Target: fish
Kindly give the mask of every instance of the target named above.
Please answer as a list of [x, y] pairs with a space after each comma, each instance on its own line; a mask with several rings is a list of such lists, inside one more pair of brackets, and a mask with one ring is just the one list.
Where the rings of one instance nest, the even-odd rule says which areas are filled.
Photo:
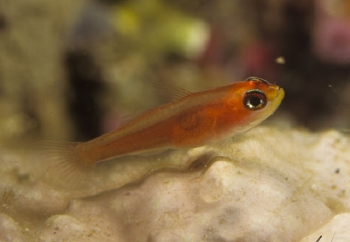
[[210, 144], [224, 140], [249, 130], [260, 123], [275, 112], [284, 98], [284, 89], [258, 77], [250, 77], [243, 81], [208, 90], [193, 93], [179, 88], [177, 89], [178, 99], [150, 110], [131, 120], [115, 130], [86, 142], [75, 143], [69, 142], [56, 142], [46, 143], [48, 160], [53, 160], [66, 170], [72, 173], [86, 169], [98, 163], [124, 156], [135, 155], [142, 155], [170, 149], [188, 149]]

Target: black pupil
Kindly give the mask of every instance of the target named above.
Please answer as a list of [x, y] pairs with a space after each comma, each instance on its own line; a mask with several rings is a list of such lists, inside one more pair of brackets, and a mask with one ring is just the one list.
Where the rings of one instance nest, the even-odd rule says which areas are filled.
[[252, 106], [256, 107], [261, 104], [261, 102], [262, 100], [257, 97], [251, 97], [249, 101]]
[[257, 110], [262, 109], [266, 104], [266, 100], [267, 102], [266, 96], [262, 91], [258, 90], [251, 90], [246, 93], [244, 99], [244, 104], [247, 109], [252, 110]]

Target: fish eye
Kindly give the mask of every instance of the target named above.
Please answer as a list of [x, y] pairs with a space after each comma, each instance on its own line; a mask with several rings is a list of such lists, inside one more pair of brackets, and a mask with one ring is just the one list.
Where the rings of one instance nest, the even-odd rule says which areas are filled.
[[246, 92], [243, 101], [243, 103], [246, 108], [253, 111], [259, 110], [265, 107], [267, 102], [267, 100], [266, 96], [262, 91], [257, 89], [253, 89]]

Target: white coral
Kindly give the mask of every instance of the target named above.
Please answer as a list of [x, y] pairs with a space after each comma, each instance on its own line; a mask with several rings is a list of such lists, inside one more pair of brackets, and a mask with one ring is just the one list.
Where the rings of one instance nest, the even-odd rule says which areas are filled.
[[[40, 181], [18, 179], [25, 170], [25, 163], [9, 163], [15, 156], [4, 156], [6, 160], [0, 170], [1, 190], [5, 192], [2, 198], [2, 214], [0, 218], [0, 239], [4, 241], [36, 239], [43, 241], [304, 241], [315, 241], [323, 234], [321, 241], [330, 241], [334, 235], [334, 241], [349, 241], [349, 217], [350, 161], [349, 138], [335, 131], [316, 133], [294, 130], [290, 131], [259, 127], [224, 144], [194, 149], [187, 152], [174, 152], [155, 157], [125, 158], [128, 162], [117, 161], [101, 166], [96, 174], [103, 177], [93, 177], [99, 184], [82, 193], [87, 197], [71, 199], [77, 196], [73, 191], [64, 191], [56, 190]], [[162, 168], [144, 178], [150, 171]], [[132, 174], [118, 173], [135, 170]]]

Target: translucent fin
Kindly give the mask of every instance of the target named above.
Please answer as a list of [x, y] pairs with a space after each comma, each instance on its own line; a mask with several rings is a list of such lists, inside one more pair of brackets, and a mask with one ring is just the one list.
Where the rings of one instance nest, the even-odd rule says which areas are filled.
[[91, 180], [89, 179], [92, 165], [86, 165], [79, 154], [78, 149], [76, 148], [79, 143], [65, 142], [58, 142], [48, 141], [36, 144], [35, 160], [36, 158], [39, 165], [35, 173], [37, 174], [39, 179], [44, 180], [44, 182], [56, 187], [66, 189], [79, 189], [86, 188], [90, 184]]
[[191, 92], [179, 87], [172, 85], [168, 83], [162, 82], [157, 82], [152, 84], [152, 86], [165, 98], [170, 102], [170, 101], [174, 101], [185, 97], [191, 94]]
[[[174, 86], [170, 84], [162, 82], [153, 82], [152, 85], [155, 90], [160, 94], [165, 101], [165, 103], [167, 103], [175, 101], [183, 98], [193, 93], [191, 93], [191, 92], [176, 86]], [[118, 127], [118, 128], [121, 127], [136, 118], [142, 115], [148, 111], [150, 110], [148, 109], [146, 110], [129, 114], [123, 117], [123, 119]]]

